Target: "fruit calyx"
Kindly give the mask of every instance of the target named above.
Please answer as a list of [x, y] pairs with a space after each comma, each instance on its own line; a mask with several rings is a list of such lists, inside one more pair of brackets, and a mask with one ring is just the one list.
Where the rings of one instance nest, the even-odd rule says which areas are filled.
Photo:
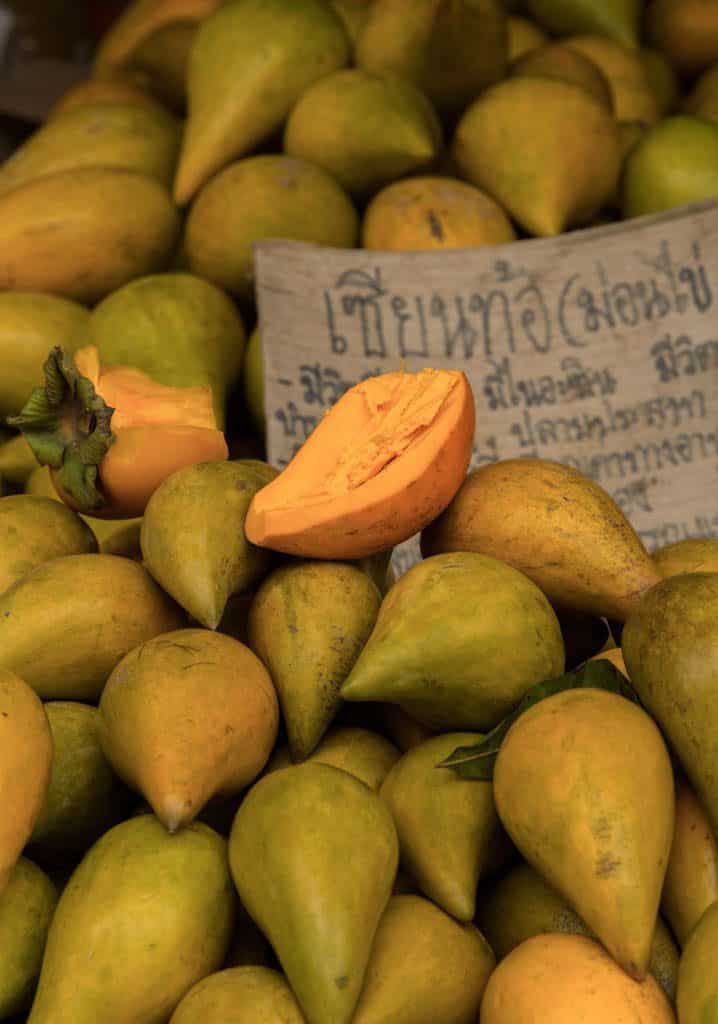
[[82, 511], [90, 511], [101, 507], [106, 499], [98, 486], [98, 468], [114, 441], [110, 425], [114, 411], [97, 392], [92, 381], [80, 373], [71, 354], [58, 345], [51, 350], [43, 366], [45, 386], [35, 388], [20, 413], [7, 419], [7, 424], [21, 430], [40, 465], [49, 466], [54, 472], [55, 481]]

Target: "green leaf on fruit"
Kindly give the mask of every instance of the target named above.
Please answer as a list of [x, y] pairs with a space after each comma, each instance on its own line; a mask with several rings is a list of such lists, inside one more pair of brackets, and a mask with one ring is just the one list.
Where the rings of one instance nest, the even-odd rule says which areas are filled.
[[638, 698], [622, 673], [608, 660], [600, 659], [595, 661], [588, 661], [578, 668], [561, 676], [541, 682], [529, 689], [515, 709], [478, 743], [468, 746], [459, 747], [436, 767], [451, 768], [462, 778], [486, 781], [492, 781], [496, 759], [503, 740], [513, 723], [528, 709], [548, 697], [566, 690], [582, 688], [606, 689], [638, 704]]

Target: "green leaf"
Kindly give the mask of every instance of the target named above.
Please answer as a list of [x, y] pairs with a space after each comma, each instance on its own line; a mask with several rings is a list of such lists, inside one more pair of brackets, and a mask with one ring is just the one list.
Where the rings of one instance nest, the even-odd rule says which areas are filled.
[[638, 698], [621, 672], [608, 660], [601, 659], [588, 662], [578, 668], [561, 676], [541, 682], [529, 689], [515, 709], [478, 743], [470, 746], [459, 747], [436, 767], [450, 767], [463, 778], [487, 781], [492, 781], [496, 758], [503, 740], [513, 723], [527, 710], [544, 699], [565, 690], [581, 688], [592, 688], [610, 691], [639, 704]]

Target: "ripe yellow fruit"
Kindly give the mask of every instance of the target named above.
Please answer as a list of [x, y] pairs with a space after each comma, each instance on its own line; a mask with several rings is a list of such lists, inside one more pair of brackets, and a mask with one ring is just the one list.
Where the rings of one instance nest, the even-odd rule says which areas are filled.
[[675, 1024], [675, 1016], [665, 995], [655, 979], [650, 975], [642, 982], [635, 981], [619, 967], [597, 943], [583, 936], [547, 933], [527, 940], [501, 961], [489, 980], [481, 1006], [481, 1024], [533, 1024], [538, 1021], [554, 1024], [639, 1024]]
[[640, 52], [603, 36], [587, 34], [568, 37], [563, 44], [589, 58], [601, 69], [612, 86], [615, 115], [619, 121], [638, 121], [652, 124], [660, 118], [659, 102], [653, 90]]
[[483, 93], [465, 112], [457, 127], [452, 152], [462, 175], [474, 185], [487, 191], [527, 232], [539, 236], [554, 236], [573, 226], [587, 223], [606, 204], [616, 189], [621, 161], [619, 130], [612, 114], [581, 87], [562, 81], [530, 76], [508, 79]]
[[508, 57], [508, 31], [504, 0], [390, 0], [370, 4], [368, 15], [356, 43], [356, 63], [359, 68], [375, 74], [396, 74], [420, 88], [441, 112], [458, 113], [487, 87], [503, 78]]
[[351, 200], [330, 174], [314, 163], [277, 154], [265, 154], [239, 160], [226, 167], [202, 188], [191, 208], [186, 224], [184, 246], [189, 266], [194, 273], [225, 289], [244, 297], [251, 297], [254, 283], [253, 244], [260, 239], [278, 237], [308, 241], [327, 246], [353, 247], [358, 229], [358, 218]]
[[56, 115], [32, 135], [0, 168], [0, 196], [25, 184], [60, 172], [88, 168], [114, 167], [136, 172], [157, 180], [168, 189], [171, 184], [181, 139], [180, 123], [160, 107], [115, 101], [109, 102], [101, 101], [93, 104], [87, 103]]
[[718, 572], [718, 538], [688, 538], [667, 545], [654, 552], [652, 557], [659, 570], [664, 577], [683, 573], [704, 572]]
[[202, 23], [192, 46], [187, 83], [188, 116], [174, 187], [175, 201], [184, 206], [214, 174], [232, 161], [248, 154], [278, 130], [299, 98], [312, 83], [349, 62], [350, 43], [341, 19], [325, 0], [238, 0], [221, 6]]
[[166, 190], [156, 181], [138, 172], [112, 167], [86, 167], [53, 174], [17, 187], [0, 197], [0, 251], [3, 255], [0, 271], [0, 290], [44, 291], [85, 303], [94, 303], [132, 279], [165, 268], [180, 228], [179, 216]]
[[480, 189], [454, 178], [426, 176], [407, 178], [389, 185], [377, 194], [366, 209], [362, 226], [362, 246], [366, 249], [390, 251], [440, 250], [507, 243], [515, 239], [516, 235], [510, 220], [500, 205]]
[[711, 199], [718, 195], [718, 123], [690, 115], [678, 115], [662, 120], [647, 131], [631, 151], [626, 161], [622, 183], [622, 201], [623, 215], [627, 218], [659, 212], [697, 201]]
[[289, 116], [284, 136], [284, 150], [290, 156], [309, 161], [322, 167], [352, 194], [369, 194], [398, 178], [431, 165], [438, 156], [441, 148], [441, 128], [435, 111], [426, 96], [410, 82], [394, 74], [376, 74], [356, 68], [339, 70], [326, 76], [306, 90]]
[[660, 732], [651, 717], [634, 703], [614, 693], [591, 688], [558, 692], [528, 709], [513, 723], [501, 746], [495, 766], [493, 784], [497, 811], [508, 834], [528, 862], [560, 893], [628, 974], [641, 981], [648, 968], [660, 897], [674, 830], [674, 784], [669, 756]]
[[546, 45], [532, 51], [513, 63], [510, 73], [513, 77], [522, 75], [537, 76], [568, 82], [582, 87], [613, 114], [613, 96], [610, 83], [599, 67], [589, 58], [559, 42]]
[[40, 699], [26, 683], [12, 672], [0, 668], [0, 788], [3, 810], [0, 820], [0, 896], [8, 883], [10, 874], [30, 836], [41, 810], [50, 779], [53, 744], [49, 723]]

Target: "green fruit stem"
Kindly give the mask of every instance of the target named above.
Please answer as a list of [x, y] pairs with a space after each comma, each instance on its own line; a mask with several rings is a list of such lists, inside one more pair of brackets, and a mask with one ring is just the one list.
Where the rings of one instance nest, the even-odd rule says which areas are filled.
[[80, 374], [71, 355], [59, 346], [55, 346], [43, 366], [45, 386], [35, 388], [19, 415], [6, 418], [8, 425], [18, 428], [23, 432], [39, 464], [51, 467], [55, 472], [56, 482], [82, 512], [90, 512], [104, 505], [105, 498], [98, 484], [98, 468], [114, 441], [110, 426], [113, 411], [96, 392], [92, 381]]

